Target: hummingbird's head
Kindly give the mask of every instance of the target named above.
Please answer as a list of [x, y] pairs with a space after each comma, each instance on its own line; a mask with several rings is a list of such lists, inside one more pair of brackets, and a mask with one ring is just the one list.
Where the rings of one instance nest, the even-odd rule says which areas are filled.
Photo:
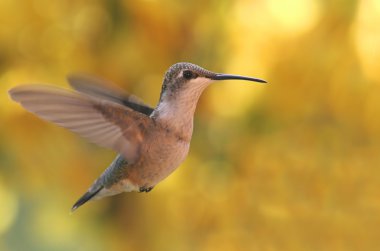
[[171, 66], [166, 73], [163, 82], [160, 100], [162, 101], [163, 98], [174, 98], [180, 95], [179, 94], [184, 92], [188, 95], [199, 94], [213, 81], [231, 79], [253, 81], [255, 82], [266, 83], [266, 81], [260, 79], [236, 75], [216, 73], [207, 70], [197, 65], [191, 63], [181, 62], [182, 63], [177, 63]]

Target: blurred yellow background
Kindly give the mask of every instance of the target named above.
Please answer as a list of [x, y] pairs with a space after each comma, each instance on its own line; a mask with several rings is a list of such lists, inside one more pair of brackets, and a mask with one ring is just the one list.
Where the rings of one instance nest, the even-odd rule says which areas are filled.
[[[380, 250], [380, 0], [344, 1], [290, 0], [188, 1], [151, 0], [119, 1], [100, 1], [0, 0], [0, 250], [100, 250], [200, 250], [204, 251], [261, 250]], [[64, 76], [70, 73], [81, 72], [100, 76], [110, 80], [153, 105], [158, 101], [163, 73], [170, 65], [180, 61], [193, 62], [213, 71], [259, 77], [270, 81], [269, 85], [250, 84], [237, 81], [227, 81], [213, 85], [203, 94], [196, 113], [194, 134], [190, 155], [177, 171], [148, 194], [128, 193], [86, 204], [73, 215], [69, 215], [69, 209], [113, 159], [116, 153], [93, 145], [64, 129], [43, 121], [28, 113], [8, 98], [7, 90], [16, 85], [39, 82], [68, 87]]]

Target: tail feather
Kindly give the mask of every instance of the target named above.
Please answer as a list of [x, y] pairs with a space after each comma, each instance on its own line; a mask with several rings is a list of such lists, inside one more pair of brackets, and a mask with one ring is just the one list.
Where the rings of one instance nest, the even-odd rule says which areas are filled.
[[99, 188], [93, 191], [91, 191], [91, 189], [87, 192], [81, 197], [78, 200], [73, 206], [71, 209], [71, 212], [73, 212], [88, 201], [90, 200], [103, 189], [103, 186], [100, 186]]

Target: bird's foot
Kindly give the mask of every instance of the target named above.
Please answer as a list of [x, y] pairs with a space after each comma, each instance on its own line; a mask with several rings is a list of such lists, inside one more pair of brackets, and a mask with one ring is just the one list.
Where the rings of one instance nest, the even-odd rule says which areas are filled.
[[146, 193], [151, 191], [153, 188], [153, 186], [149, 187], [146, 187], [144, 186], [139, 188], [139, 192], [146, 192]]

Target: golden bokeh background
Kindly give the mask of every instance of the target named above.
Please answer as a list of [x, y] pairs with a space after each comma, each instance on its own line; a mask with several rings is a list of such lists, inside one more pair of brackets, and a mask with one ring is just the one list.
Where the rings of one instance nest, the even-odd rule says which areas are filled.
[[[0, 251], [25, 250], [126, 250], [216, 250], [220, 251], [247, 250], [380, 250], [380, 0], [327, 1], [307, 0], [172, 1], [168, 0], [103, 1], [87, 0], [65, 1], [35, 0], [0, 0]], [[93, 145], [64, 129], [43, 121], [28, 113], [8, 98], [7, 90], [16, 85], [39, 82], [68, 87], [64, 77], [73, 71], [103, 76], [154, 105], [158, 99], [163, 74], [170, 65], [180, 61], [193, 62], [213, 71], [254, 76], [269, 80], [269, 85], [250, 84], [236, 81], [227, 81], [211, 86], [202, 96], [197, 110], [191, 152], [184, 164], [172, 175], [148, 194], [128, 193], [86, 204], [73, 215], [68, 214], [70, 207], [114, 158], [114, 152]]]

